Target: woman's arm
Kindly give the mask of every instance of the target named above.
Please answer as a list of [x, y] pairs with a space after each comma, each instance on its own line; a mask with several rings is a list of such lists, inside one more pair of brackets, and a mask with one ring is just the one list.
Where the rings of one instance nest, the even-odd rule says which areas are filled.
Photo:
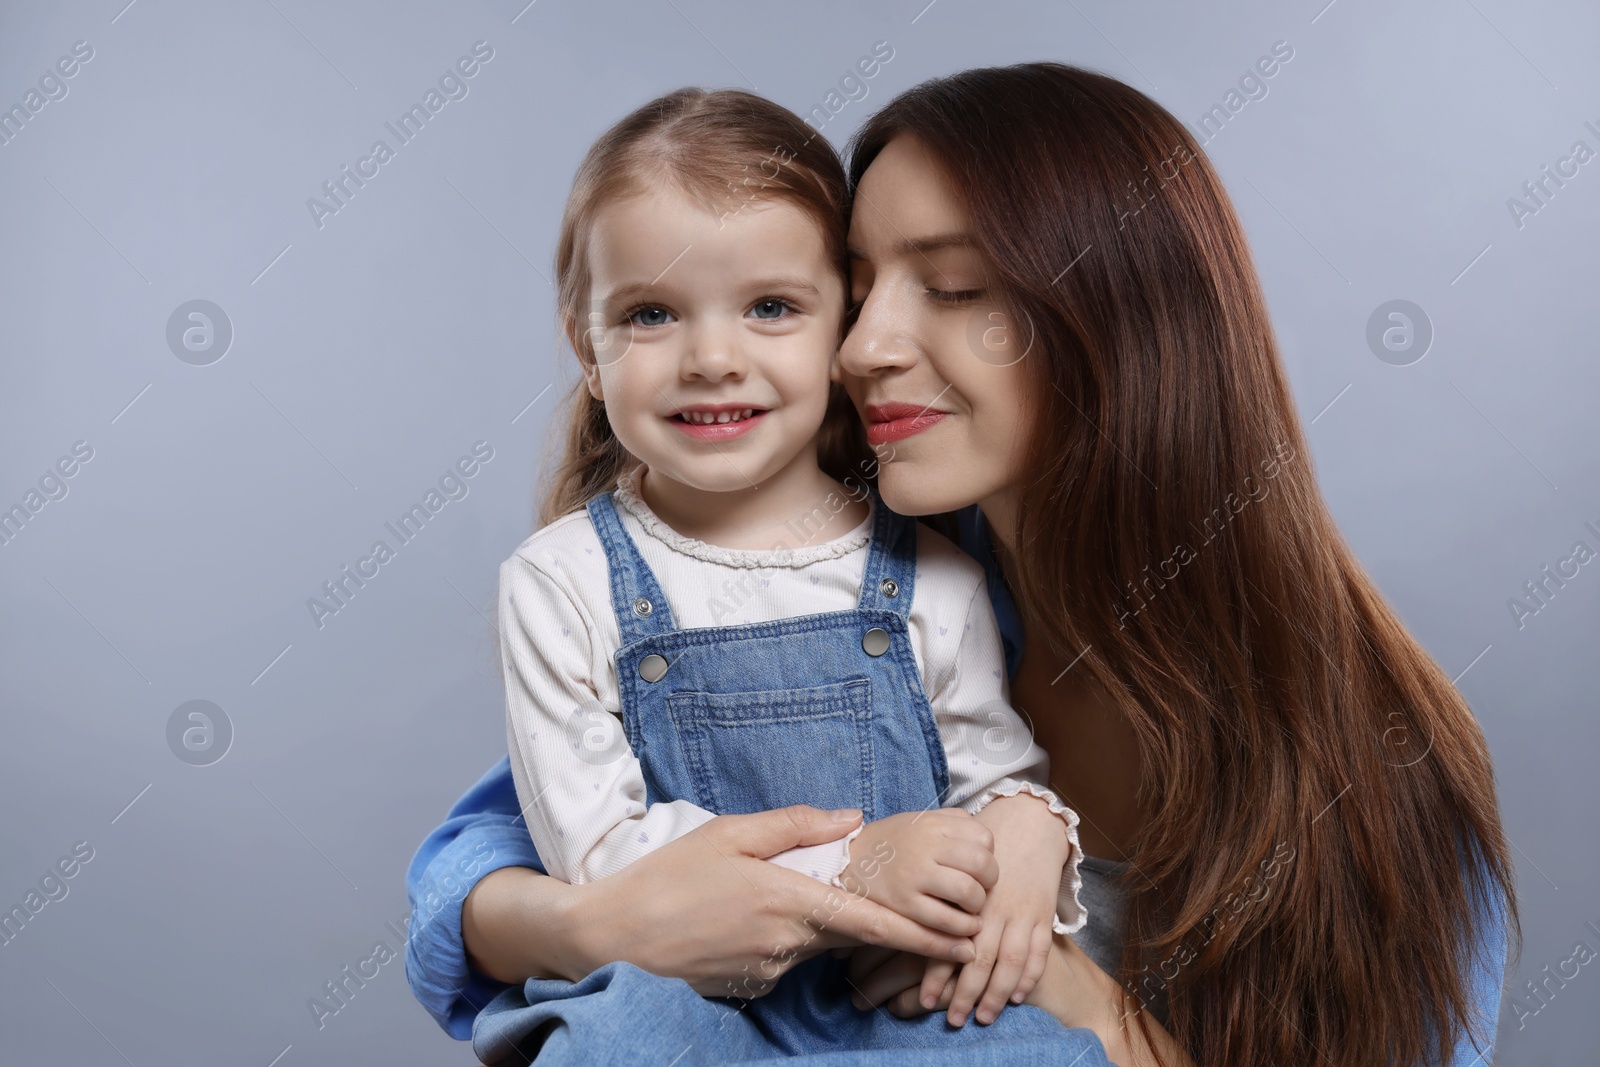
[[1149, 1012], [1139, 1013], [1138, 1003], [1069, 938], [1057, 935], [1044, 975], [1025, 1002], [1045, 1008], [1066, 1026], [1090, 1028], [1100, 1038], [1109, 1061], [1123, 1067], [1194, 1067], [1194, 1062]]
[[460, 1040], [469, 1037], [476, 1011], [505, 986], [471, 967], [462, 944], [462, 904], [482, 878], [502, 869], [516, 869], [531, 877], [543, 867], [519, 815], [508, 758], [502, 757], [452, 808], [445, 821], [422, 842], [407, 871], [407, 891], [412, 913], [406, 950], [406, 974], [413, 994], [446, 1031]]
[[835, 820], [830, 812], [798, 806], [761, 813], [721, 816], [608, 877], [574, 887], [522, 870], [504, 870], [475, 884], [463, 910], [462, 931], [469, 956], [484, 973], [506, 983], [537, 975], [577, 980], [606, 963], [622, 960], [657, 974], [683, 978], [704, 995], [758, 996], [794, 964], [826, 950], [856, 944], [882, 945], [963, 962], [973, 957], [972, 941], [931, 931], [880, 905], [768, 862], [765, 857], [793, 848], [836, 840], [859, 825], [859, 811]]

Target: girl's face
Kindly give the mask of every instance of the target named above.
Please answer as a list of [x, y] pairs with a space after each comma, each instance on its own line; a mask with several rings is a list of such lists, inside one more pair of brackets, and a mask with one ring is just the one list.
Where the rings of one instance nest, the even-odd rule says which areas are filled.
[[839, 354], [843, 381], [865, 423], [880, 465], [878, 486], [891, 509], [910, 516], [932, 514], [980, 503], [990, 521], [1003, 531], [1012, 514], [1030, 413], [1027, 331], [1017, 332], [995, 298], [984, 256], [976, 246], [967, 213], [942, 174], [940, 163], [912, 136], [893, 138], [864, 172], [854, 201], [849, 235], [852, 304], [860, 309]]
[[749, 202], [718, 213], [674, 189], [663, 188], [604, 206], [590, 235], [591, 310], [586, 324], [597, 361], [584, 369], [591, 395], [604, 401], [612, 429], [628, 451], [648, 465], [651, 474], [707, 493], [750, 490], [787, 471], [816, 467], [815, 437], [826, 411], [844, 300], [844, 284], [826, 254], [819, 227], [801, 209], [782, 201]]

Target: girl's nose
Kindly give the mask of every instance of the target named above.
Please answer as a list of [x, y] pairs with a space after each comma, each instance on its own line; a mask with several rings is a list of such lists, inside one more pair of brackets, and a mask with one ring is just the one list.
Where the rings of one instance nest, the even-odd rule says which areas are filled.
[[699, 379], [714, 382], [729, 378], [743, 378], [746, 372], [747, 362], [735, 332], [714, 324], [702, 324], [692, 331], [681, 362], [680, 372], [685, 379]]

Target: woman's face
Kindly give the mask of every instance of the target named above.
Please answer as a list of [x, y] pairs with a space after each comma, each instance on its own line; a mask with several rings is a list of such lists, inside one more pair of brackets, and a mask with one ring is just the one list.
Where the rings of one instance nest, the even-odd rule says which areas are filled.
[[979, 503], [1002, 537], [1012, 516], [1030, 412], [1026, 330], [1020, 336], [999, 304], [986, 258], [976, 245], [967, 212], [942, 173], [940, 165], [918, 139], [903, 134], [891, 140], [863, 174], [854, 203], [849, 238], [852, 304], [860, 308], [839, 353], [844, 383], [862, 417], [880, 465], [879, 487], [888, 506], [905, 515], [927, 515]]

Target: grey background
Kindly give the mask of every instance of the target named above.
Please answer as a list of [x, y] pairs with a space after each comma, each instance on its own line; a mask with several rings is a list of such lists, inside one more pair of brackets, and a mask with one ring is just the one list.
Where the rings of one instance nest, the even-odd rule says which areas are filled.
[[[1192, 126], [1280, 39], [1295, 55], [1206, 146], [1246, 222], [1327, 499], [1362, 561], [1475, 708], [1493, 749], [1520, 876], [1527, 945], [1509, 990], [1600, 939], [1596, 848], [1600, 563], [1587, 566], [1519, 629], [1507, 601], [1600, 525], [1594, 257], [1600, 217], [1600, 161], [1589, 163], [1519, 228], [1506, 202], [1581, 139], [1600, 150], [1600, 10], [1580, 0], [1185, 4], [720, 4], [697, 0], [581, 5], [565, 0], [434, 3], [101, 1], [0, 7], [0, 105], [10, 107], [81, 39], [95, 54], [0, 153], [0, 507], [10, 508], [80, 439], [95, 455], [0, 553], [0, 905], [8, 911], [76, 841], [95, 855], [0, 954], [0, 1057], [9, 1062], [261, 1065], [472, 1061], [411, 1000], [397, 959], [320, 1029], [306, 1002], [406, 914], [402, 872], [420, 838], [504, 748], [503, 701], [487, 619], [499, 564], [529, 531], [544, 431], [573, 372], [555, 342], [547, 275], [560, 208], [580, 153], [610, 122], [651, 96], [683, 84], [749, 87], [806, 112], [880, 39], [895, 56], [824, 129], [838, 145], [872, 109], [921, 79], [967, 67], [1048, 58], [1101, 68], [1150, 93]], [[332, 579], [480, 439], [495, 458], [320, 630], [305, 605]], [[1595, 1062], [1600, 973], [1587, 966], [1520, 1026], [1506, 1000], [1499, 1063]], [[479, 39], [495, 56], [337, 215], [316, 226], [305, 201], [361, 155]], [[1393, 298], [1420, 304], [1436, 332], [1426, 358], [1405, 367], [1380, 361], [1364, 340], [1370, 313]], [[219, 304], [235, 331], [227, 356], [207, 367], [179, 361], [165, 341], [168, 316], [193, 298]], [[168, 718], [196, 698], [220, 705], [235, 731], [225, 759], [193, 767], [168, 750]]]

